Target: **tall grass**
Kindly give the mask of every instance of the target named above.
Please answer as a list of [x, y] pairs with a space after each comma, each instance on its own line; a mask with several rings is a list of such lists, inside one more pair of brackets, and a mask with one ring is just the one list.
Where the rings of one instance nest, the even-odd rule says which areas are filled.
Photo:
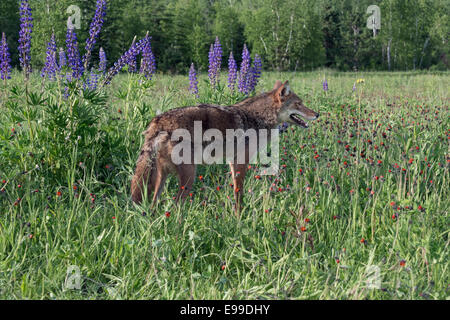
[[[281, 173], [275, 177], [256, 177], [256, 170], [247, 173], [243, 211], [240, 220], [233, 215], [233, 189], [228, 167], [221, 166], [200, 167], [192, 198], [179, 207], [172, 201], [177, 190], [175, 177], [170, 179], [157, 207], [151, 210], [149, 202], [138, 206], [131, 203], [129, 192], [130, 181], [143, 139], [142, 133], [155, 113], [200, 102], [230, 104], [243, 97], [228, 93], [224, 76], [217, 91], [212, 92], [204, 85], [207, 75], [200, 75], [199, 99], [188, 93], [188, 77], [156, 75], [152, 81], [145, 81], [137, 75], [120, 75], [105, 90], [80, 92], [75, 83], [65, 89], [57, 82], [42, 83], [36, 74], [31, 77], [28, 93], [22, 87], [23, 81], [17, 73], [0, 90], [0, 298], [9, 299], [245, 299], [264, 298], [291, 299], [444, 299], [448, 296], [449, 274], [449, 115], [449, 74], [381, 73], [353, 74], [325, 70], [311, 73], [264, 73], [257, 91], [270, 90], [276, 79], [289, 80], [292, 88], [310, 108], [322, 114], [307, 130], [291, 127], [281, 137]], [[63, 285], [70, 265], [79, 266], [82, 277], [82, 289], [68, 289]], [[354, 93], [351, 88], [358, 78], [364, 78]], [[329, 90], [324, 92], [321, 85], [326, 77]]]

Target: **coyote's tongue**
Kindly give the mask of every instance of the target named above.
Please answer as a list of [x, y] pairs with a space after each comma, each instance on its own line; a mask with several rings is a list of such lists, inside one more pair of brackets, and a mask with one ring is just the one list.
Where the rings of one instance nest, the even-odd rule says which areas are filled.
[[308, 124], [304, 121], [296, 114], [291, 114], [290, 117], [296, 124], [304, 128], [307, 128], [308, 126]]

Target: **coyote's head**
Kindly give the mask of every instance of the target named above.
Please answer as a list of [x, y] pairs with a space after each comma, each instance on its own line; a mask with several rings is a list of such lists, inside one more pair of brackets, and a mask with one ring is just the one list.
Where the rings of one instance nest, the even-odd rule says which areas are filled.
[[295, 93], [291, 91], [288, 81], [283, 84], [279, 81], [277, 81], [272, 92], [275, 103], [278, 108], [278, 122], [282, 123], [286, 122], [294, 124], [304, 128], [308, 128], [308, 124], [302, 119], [311, 120], [316, 120], [320, 114], [308, 108], [304, 105], [302, 101]]

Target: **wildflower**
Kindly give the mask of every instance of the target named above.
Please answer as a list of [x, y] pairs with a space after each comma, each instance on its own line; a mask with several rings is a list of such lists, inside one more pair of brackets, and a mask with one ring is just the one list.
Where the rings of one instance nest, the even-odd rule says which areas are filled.
[[25, 78], [28, 79], [29, 75], [32, 71], [31, 64], [30, 65], [31, 59], [30, 53], [31, 45], [31, 37], [33, 25], [32, 22], [33, 21], [31, 9], [28, 0], [21, 0], [20, 5], [20, 23], [21, 21], [19, 36], [19, 56], [20, 64], [25, 74]]
[[62, 192], [61, 191], [57, 191], [56, 195], [59, 197], [63, 196], [62, 195]]
[[211, 43], [210, 48], [208, 55], [209, 66], [208, 71], [208, 76], [210, 80], [210, 84], [212, 85], [214, 74], [214, 45], [212, 44]]
[[358, 78], [360, 79], [357, 79], [356, 83], [359, 84], [360, 83], [364, 83], [365, 81], [366, 80], [362, 78]]
[[67, 36], [66, 41], [68, 61], [69, 66], [72, 70], [72, 77], [79, 79], [82, 75], [84, 71], [83, 65], [82, 65], [79, 53], [77, 37], [73, 29], [69, 28], [67, 32]]
[[232, 52], [230, 52], [230, 54], [228, 62], [228, 86], [231, 91], [234, 91], [235, 89], [236, 82], [237, 76], [237, 65], [235, 60], [234, 59]]
[[215, 72], [215, 76], [217, 83], [219, 80], [219, 75], [221, 66], [222, 58], [223, 53], [222, 50], [221, 44], [218, 37], [216, 37], [214, 45], [214, 56]]
[[356, 90], [356, 83], [354, 83], [352, 89], [353, 92], [357, 91]]
[[43, 77], [47, 76], [51, 80], [55, 80], [57, 71], [59, 71], [59, 66], [58, 68], [56, 57], [57, 51], [54, 33], [52, 33], [51, 39], [47, 46], [46, 59], [45, 65], [41, 73], [41, 77]]
[[2, 38], [0, 44], [0, 78], [5, 81], [10, 78], [11, 68], [10, 64], [11, 62], [8, 45], [6, 39], [5, 33], [3, 31], [2, 36]]
[[92, 50], [95, 44], [97, 38], [101, 30], [104, 20], [103, 20], [106, 14], [106, 0], [97, 0], [96, 7], [96, 11], [92, 20], [89, 31], [89, 36], [86, 41], [86, 48], [85, 46], [86, 53], [84, 57], [83, 56], [83, 61], [84, 69], [88, 69], [89, 62], [91, 55]]
[[306, 227], [303, 226], [299, 229], [303, 232], [307, 231], [306, 230]]
[[127, 64], [129, 60], [137, 55], [141, 52], [143, 48], [146, 43], [146, 38], [142, 39], [137, 43], [133, 43], [127, 52], [124, 53], [114, 65], [114, 66], [110, 68], [108, 72], [102, 85], [103, 86], [110, 83], [113, 77]]
[[103, 73], [107, 72], [106, 71], [107, 65], [107, 61], [106, 54], [103, 48], [101, 47], [99, 51], [99, 71]]
[[406, 261], [405, 260], [401, 260], [399, 263], [400, 266], [403, 267], [406, 265]]
[[222, 59], [222, 48], [218, 37], [216, 37], [214, 44], [211, 44], [209, 54], [209, 67], [208, 72], [210, 83], [214, 89], [219, 80], [219, 77]]
[[254, 63], [253, 61], [254, 65], [250, 70], [250, 71], [248, 75], [248, 88], [250, 92], [255, 90], [258, 83], [259, 79], [261, 76], [261, 72], [262, 66], [261, 59], [258, 54], [255, 54]]
[[143, 56], [140, 69], [140, 73], [145, 75], [144, 76], [148, 79], [152, 80], [151, 79], [156, 70], [155, 57], [152, 51], [151, 42], [151, 38], [147, 34], [145, 38], [146, 39], [146, 43], [143, 48], [142, 51], [142, 56]]
[[328, 84], [327, 79], [324, 79], [323, 84], [322, 82], [323, 88], [323, 89], [326, 93], [328, 90]]
[[97, 89], [98, 83], [99, 75], [92, 70], [91, 69], [90, 76], [86, 79], [86, 83], [84, 85], [84, 89], [89, 88], [89, 90], [93, 91]]
[[250, 93], [249, 92], [248, 83], [247, 79], [249, 70], [250, 70], [250, 54], [245, 44], [244, 43], [244, 47], [242, 55], [242, 61], [239, 74], [239, 81], [238, 86], [239, 92], [246, 94]]
[[198, 97], [198, 87], [197, 74], [193, 64], [192, 62], [189, 72], [189, 78], [190, 84], [189, 91], [197, 97]]
[[168, 210], [167, 212], [166, 210], [165, 215], [168, 219], [169, 218], [171, 214]]
[[132, 73], [138, 72], [137, 71], [137, 66], [136, 55], [132, 55], [127, 62], [128, 66], [128, 71]]
[[59, 70], [60, 70], [67, 65], [67, 62], [66, 55], [63, 48], [60, 48], [59, 55]]

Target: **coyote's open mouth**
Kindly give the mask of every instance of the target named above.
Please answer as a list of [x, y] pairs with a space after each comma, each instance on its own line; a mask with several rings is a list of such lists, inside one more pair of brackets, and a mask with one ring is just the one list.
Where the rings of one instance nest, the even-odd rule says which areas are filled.
[[308, 124], [304, 121], [301, 118], [298, 114], [292, 114], [289, 116], [294, 122], [294, 123], [304, 128], [308, 128]]

